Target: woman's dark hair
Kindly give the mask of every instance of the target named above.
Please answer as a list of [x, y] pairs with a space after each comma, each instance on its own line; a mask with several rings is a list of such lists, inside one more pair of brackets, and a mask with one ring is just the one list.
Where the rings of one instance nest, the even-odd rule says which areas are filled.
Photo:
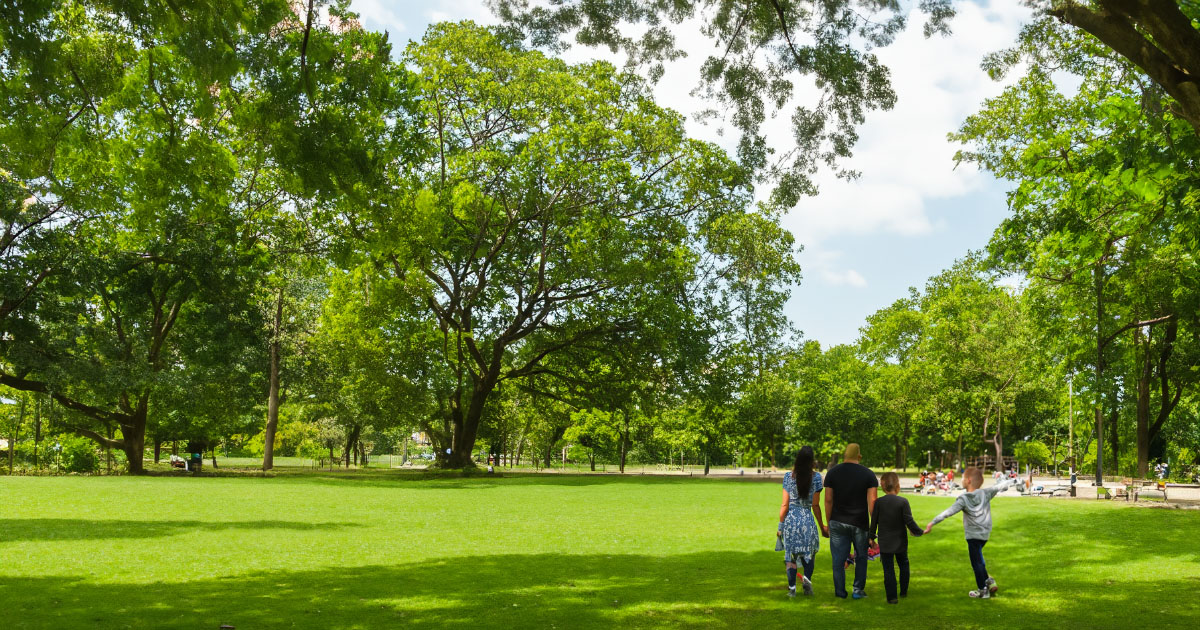
[[803, 501], [808, 495], [811, 488], [814, 465], [814, 452], [811, 446], [803, 446], [798, 452], [795, 458], [792, 474], [798, 490], [798, 498]]

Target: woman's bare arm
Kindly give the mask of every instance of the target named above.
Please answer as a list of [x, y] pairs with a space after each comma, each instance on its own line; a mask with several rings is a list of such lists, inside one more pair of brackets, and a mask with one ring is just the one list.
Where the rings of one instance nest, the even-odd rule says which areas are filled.
[[782, 525], [788, 513], [790, 500], [790, 496], [787, 490], [782, 490], [782, 504], [780, 510], [779, 521]]
[[828, 537], [828, 531], [825, 524], [823, 510], [821, 503], [821, 491], [819, 490], [813, 494], [812, 503], [812, 510], [813, 512], [820, 530], [824, 536]]

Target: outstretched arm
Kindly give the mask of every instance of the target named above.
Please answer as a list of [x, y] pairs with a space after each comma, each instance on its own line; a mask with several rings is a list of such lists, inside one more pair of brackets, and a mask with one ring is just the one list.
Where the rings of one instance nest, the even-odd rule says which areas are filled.
[[984, 491], [987, 495], [989, 500], [999, 493], [1007, 489], [1015, 483], [1015, 480], [1007, 479], [1007, 478], [988, 488], [984, 489]]
[[956, 513], [962, 510], [965, 504], [960, 496], [952, 505], [933, 519], [927, 526], [924, 531], [924, 533], [929, 533], [933, 527], [935, 525]]

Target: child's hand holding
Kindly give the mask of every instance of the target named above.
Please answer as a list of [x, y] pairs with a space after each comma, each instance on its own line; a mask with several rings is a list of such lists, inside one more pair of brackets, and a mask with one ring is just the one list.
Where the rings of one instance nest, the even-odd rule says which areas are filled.
[[929, 534], [934, 526], [933, 522], [930, 522], [925, 528], [923, 533], [925, 534]]

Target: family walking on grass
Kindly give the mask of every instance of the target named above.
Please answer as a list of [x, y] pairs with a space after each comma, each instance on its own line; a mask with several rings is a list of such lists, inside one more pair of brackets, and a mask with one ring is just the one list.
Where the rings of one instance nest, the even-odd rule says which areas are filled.
[[[916, 537], [929, 533], [936, 524], [961, 510], [970, 561], [975, 578], [976, 588], [968, 593], [971, 598], [988, 599], [998, 591], [995, 580], [988, 574], [982, 551], [989, 538], [992, 526], [990, 500], [1012, 482], [1006, 480], [984, 490], [982, 473], [977, 467], [966, 468], [963, 481], [966, 491], [958, 497], [953, 505], [937, 516], [922, 530], [915, 522], [907, 499], [899, 496], [900, 482], [895, 472], [884, 473], [878, 480], [870, 469], [862, 465], [859, 445], [850, 443], [845, 450], [843, 462], [828, 470], [824, 478], [814, 470], [814, 451], [806, 445], [797, 453], [792, 471], [785, 473], [776, 548], [784, 554], [790, 597], [795, 597], [798, 576], [805, 595], [813, 595], [812, 578], [821, 536], [829, 539], [835, 596], [847, 598], [845, 574], [848, 566], [854, 567], [852, 599], [866, 598], [867, 557], [878, 554], [884, 568], [884, 584], [888, 604], [898, 603], [898, 597], [907, 597], [910, 571], [907, 549], [909, 531]], [[885, 495], [877, 496], [881, 485]]]

